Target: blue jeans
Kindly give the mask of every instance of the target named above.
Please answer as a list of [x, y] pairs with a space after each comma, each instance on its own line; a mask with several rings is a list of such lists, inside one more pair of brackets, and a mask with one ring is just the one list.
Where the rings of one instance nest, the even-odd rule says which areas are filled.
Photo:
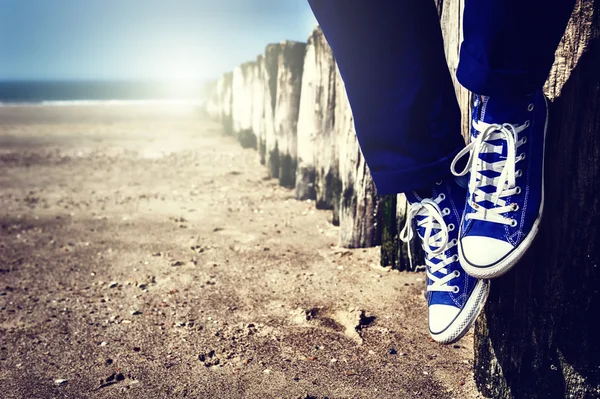
[[[445, 58], [438, 14], [433, 0], [308, 0], [337, 61], [353, 113], [357, 137], [379, 194], [392, 194], [428, 187], [449, 174], [449, 163], [464, 144], [460, 130], [460, 112]], [[480, 95], [509, 97], [529, 94], [542, 88], [554, 60], [554, 54], [574, 6], [574, 0], [465, 0], [463, 27], [464, 41], [461, 47], [457, 78], [465, 88]]]

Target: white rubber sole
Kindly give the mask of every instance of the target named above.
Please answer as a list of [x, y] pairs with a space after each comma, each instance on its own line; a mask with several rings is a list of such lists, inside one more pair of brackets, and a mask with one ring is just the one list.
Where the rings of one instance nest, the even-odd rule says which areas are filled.
[[[494, 265], [487, 267], [483, 267], [471, 264], [465, 258], [463, 254], [461, 240], [458, 243], [458, 250], [459, 260], [466, 273], [473, 277], [483, 279], [488, 279], [498, 277], [509, 271], [522, 257], [531, 245], [538, 232], [544, 208], [544, 185], [545, 163], [545, 142], [549, 116], [547, 99], [544, 95], [546, 106], [546, 118], [544, 130], [543, 156], [542, 163], [542, 186], [541, 199], [539, 213], [529, 233], [518, 246], [513, 249], [507, 256]], [[459, 233], [459, 237], [462, 236], [462, 222]]]
[[430, 332], [431, 337], [436, 341], [443, 344], [451, 344], [456, 342], [462, 338], [467, 333], [474, 323], [482, 310], [489, 294], [490, 281], [486, 280], [479, 280], [476, 284], [471, 295], [467, 301], [464, 307], [451, 324], [443, 332], [436, 334]]

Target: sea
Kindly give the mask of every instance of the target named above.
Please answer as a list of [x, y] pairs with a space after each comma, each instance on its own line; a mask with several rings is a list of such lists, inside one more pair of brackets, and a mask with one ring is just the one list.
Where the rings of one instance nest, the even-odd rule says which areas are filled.
[[116, 104], [120, 103], [173, 102], [191, 102], [201, 104], [210, 84], [204, 81], [113, 81], [103, 80], [69, 81], [65, 80], [57, 81], [22, 81], [12, 80], [10, 81], [0, 81], [0, 106], [45, 105], [92, 105], [102, 103]]

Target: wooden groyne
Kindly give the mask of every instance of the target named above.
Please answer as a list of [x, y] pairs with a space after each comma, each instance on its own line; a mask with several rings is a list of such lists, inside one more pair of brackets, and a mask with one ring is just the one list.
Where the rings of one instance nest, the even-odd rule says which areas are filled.
[[[352, 114], [335, 60], [321, 30], [317, 26], [306, 43], [287, 41], [266, 46], [265, 52], [252, 61], [240, 65], [219, 79], [205, 107], [210, 116], [222, 122], [225, 131], [238, 139], [242, 146], [257, 149], [261, 163], [266, 166], [271, 177], [277, 178], [282, 186], [294, 188], [297, 200], [315, 200], [317, 208], [332, 210], [332, 223], [340, 226], [340, 245], [348, 248], [369, 247], [381, 244], [386, 230], [395, 231], [403, 216], [397, 217], [396, 204], [405, 200], [377, 196], [368, 168], [362, 155], [355, 134]], [[408, 267], [405, 251], [391, 235], [386, 251], [396, 252], [391, 256], [385, 256], [383, 263], [404, 269]]]

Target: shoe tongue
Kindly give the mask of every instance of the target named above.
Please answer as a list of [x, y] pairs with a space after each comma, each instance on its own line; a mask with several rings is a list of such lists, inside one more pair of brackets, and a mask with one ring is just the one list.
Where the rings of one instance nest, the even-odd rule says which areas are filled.
[[452, 197], [455, 204], [463, 204], [466, 196], [466, 191], [468, 183], [468, 177], [461, 177], [447, 176], [442, 185], [433, 187], [428, 189], [423, 189], [407, 192], [405, 194], [407, 201], [411, 204], [420, 202], [424, 199], [432, 199], [438, 196], [441, 192]]
[[527, 96], [515, 97], [484, 97], [479, 106], [478, 120], [492, 124], [500, 124], [507, 123], [518, 124], [523, 123], [526, 117], [527, 107], [532, 99], [532, 95]]
[[433, 194], [431, 189], [420, 189], [422, 190], [417, 190], [404, 193], [407, 199], [407, 201], [411, 204], [412, 204], [420, 202], [424, 199], [429, 198], [431, 198]]
[[410, 205], [421, 201], [421, 199], [416, 192], [412, 191], [410, 191], [405, 193], [406, 198]]

